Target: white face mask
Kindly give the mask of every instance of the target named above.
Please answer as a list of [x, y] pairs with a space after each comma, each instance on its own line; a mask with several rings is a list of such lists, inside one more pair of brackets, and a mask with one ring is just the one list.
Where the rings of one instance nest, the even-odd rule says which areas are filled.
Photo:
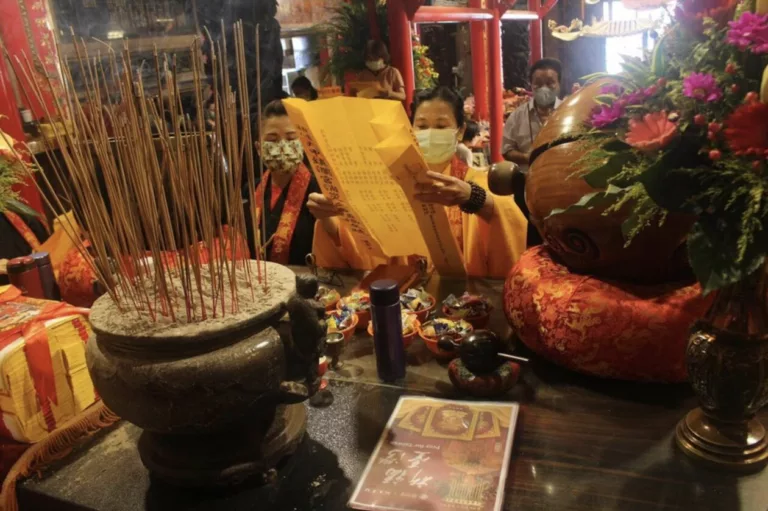
[[370, 60], [365, 63], [366, 67], [373, 72], [377, 72], [380, 71], [386, 67], [386, 65], [383, 59], [380, 59], [376, 60]]
[[457, 138], [458, 130], [457, 129], [430, 129], [420, 130], [415, 132], [418, 142], [426, 162], [433, 165], [445, 163], [451, 160], [456, 152], [458, 142]]

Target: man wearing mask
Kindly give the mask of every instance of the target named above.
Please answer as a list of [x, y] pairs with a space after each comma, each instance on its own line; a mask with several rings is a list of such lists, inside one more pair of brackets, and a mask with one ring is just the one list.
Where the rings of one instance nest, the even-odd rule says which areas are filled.
[[505, 158], [519, 165], [521, 172], [527, 173], [530, 154], [534, 141], [553, 110], [561, 103], [560, 99], [561, 63], [554, 59], [541, 59], [532, 66], [530, 76], [531, 85], [534, 96], [526, 103], [517, 108], [507, 119], [504, 128], [502, 152]]
[[[515, 174], [512, 184], [514, 193], [514, 201], [525, 217], [529, 219], [529, 212], [525, 199], [525, 176], [528, 172], [530, 155], [534, 141], [553, 111], [561, 102], [560, 97], [561, 65], [559, 61], [554, 59], [541, 59], [532, 66], [530, 77], [533, 96], [529, 101], [519, 107], [510, 115], [505, 124], [504, 129], [502, 150], [505, 159], [516, 163], [519, 167], [519, 173]], [[527, 243], [528, 247], [540, 244], [541, 240], [538, 232], [533, 225], [528, 223]]]
[[[265, 250], [267, 260], [286, 265], [304, 265], [308, 254], [312, 251], [315, 219], [306, 206], [310, 194], [322, 193], [315, 178], [303, 163], [304, 155], [298, 132], [288, 116], [282, 102], [278, 100], [267, 105], [263, 110], [261, 130], [263, 143], [256, 142], [257, 150], [266, 170], [256, 188], [255, 197], [246, 199], [246, 225], [250, 250], [253, 251], [255, 235], [250, 217], [249, 200], [255, 200], [256, 214], [255, 224]], [[264, 216], [266, 231], [262, 232], [262, 216]]]
[[364, 56], [366, 69], [359, 74], [358, 79], [361, 82], [366, 82], [375, 83], [377, 87], [378, 98], [385, 99], [389, 99], [401, 101], [405, 100], [406, 96], [403, 79], [400, 72], [389, 64], [390, 57], [386, 46], [382, 41], [370, 40], [366, 45]]

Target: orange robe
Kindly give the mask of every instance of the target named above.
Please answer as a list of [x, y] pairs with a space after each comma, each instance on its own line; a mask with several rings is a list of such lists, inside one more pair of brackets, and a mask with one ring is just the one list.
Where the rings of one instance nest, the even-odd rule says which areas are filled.
[[[446, 208], [456, 238], [463, 252], [467, 274], [474, 277], [505, 278], [526, 247], [527, 221], [515, 203], [513, 197], [494, 196], [494, 210], [491, 220], [487, 221], [479, 216], [464, 213], [457, 207]], [[385, 258], [373, 256], [367, 253], [358, 246], [348, 228], [342, 223], [339, 230], [340, 244], [336, 244], [323, 228], [320, 222], [316, 222], [313, 249], [316, 263], [319, 267], [336, 269], [351, 268], [362, 270], [370, 270], [381, 264], [406, 264], [406, 258]], [[450, 168], [451, 175], [473, 182], [484, 188], [488, 194], [487, 172], [469, 168], [462, 162], [455, 158]]]

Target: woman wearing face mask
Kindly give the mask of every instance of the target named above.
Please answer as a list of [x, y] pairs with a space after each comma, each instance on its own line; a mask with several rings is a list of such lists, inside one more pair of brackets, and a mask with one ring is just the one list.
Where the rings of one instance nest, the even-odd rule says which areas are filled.
[[388, 99], [404, 101], [406, 97], [403, 79], [399, 71], [388, 63], [390, 58], [386, 45], [382, 41], [370, 40], [366, 45], [364, 57], [366, 69], [359, 74], [358, 80], [362, 82], [368, 82], [377, 84], [379, 94], [378, 97], [382, 99]]
[[[418, 95], [413, 104], [413, 127], [426, 161], [432, 170], [428, 174], [432, 181], [419, 186], [416, 198], [421, 201], [444, 206], [450, 221], [452, 232], [463, 252], [467, 273], [472, 276], [504, 278], [525, 248], [527, 222], [511, 197], [494, 196], [488, 190], [486, 173], [470, 168], [456, 156], [457, 143], [462, 139], [465, 126], [462, 98], [449, 88], [439, 87]], [[337, 218], [338, 212], [332, 203], [320, 194], [311, 194], [308, 206], [318, 220], [313, 251], [319, 266], [335, 268], [350, 267], [358, 269], [371, 269], [388, 262], [370, 256], [359, 249], [346, 226]]]
[[[261, 230], [263, 214], [266, 222], [266, 232], [262, 233], [261, 243], [267, 243], [266, 254], [268, 260], [282, 264], [304, 265], [306, 257], [312, 250], [315, 219], [306, 206], [310, 194], [321, 193], [316, 179], [303, 163], [304, 152], [298, 134], [280, 100], [267, 104], [262, 113], [262, 124], [260, 128], [263, 140], [261, 147], [256, 142], [258, 151], [266, 170], [256, 188], [255, 195], [257, 215], [256, 223], [257, 229]], [[250, 250], [253, 251], [254, 241], [253, 227], [250, 218], [246, 218]], [[247, 205], [246, 213], [252, 209]]]

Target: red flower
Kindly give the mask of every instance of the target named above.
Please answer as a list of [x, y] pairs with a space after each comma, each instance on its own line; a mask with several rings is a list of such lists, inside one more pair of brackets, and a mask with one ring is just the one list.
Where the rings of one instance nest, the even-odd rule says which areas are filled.
[[677, 5], [675, 12], [677, 20], [683, 25], [694, 30], [700, 31], [702, 27], [703, 18], [707, 17], [713, 19], [719, 27], [725, 27], [728, 21], [732, 20], [738, 1], [739, 0], [680, 0]]
[[637, 119], [630, 120], [626, 140], [627, 144], [641, 151], [648, 152], [652, 152], [657, 151], [667, 146], [679, 133], [676, 124], [668, 120], [668, 116], [665, 111], [646, 114], [641, 120]]
[[738, 108], [726, 119], [724, 132], [727, 143], [731, 150], [740, 154], [764, 154], [768, 149], [768, 104], [759, 102], [744, 104]]

